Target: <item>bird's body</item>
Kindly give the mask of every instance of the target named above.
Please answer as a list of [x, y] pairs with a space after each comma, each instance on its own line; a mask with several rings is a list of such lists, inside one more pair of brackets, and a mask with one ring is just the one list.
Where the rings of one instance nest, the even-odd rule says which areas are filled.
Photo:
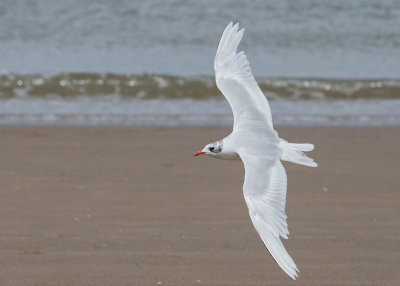
[[232, 109], [234, 120], [233, 130], [231, 134], [222, 140], [211, 143], [205, 146], [203, 150], [197, 151], [194, 156], [205, 154], [216, 158], [230, 160], [242, 160], [245, 170], [245, 178], [243, 188], [245, 200], [249, 210], [250, 217], [256, 229], [268, 250], [279, 265], [291, 278], [296, 279], [298, 269], [281, 242], [280, 237], [287, 238], [288, 233], [285, 210], [287, 182], [286, 172], [280, 160], [284, 160], [312, 167], [318, 166], [313, 159], [306, 156], [303, 152], [313, 150], [313, 144], [293, 144], [281, 139], [273, 127], [270, 108], [267, 100], [254, 79], [246, 57], [243, 52], [237, 53], [237, 48], [245, 30], [238, 30], [238, 24], [234, 25], [230, 23], [226, 28], [221, 38], [217, 51], [214, 64], [217, 85], [226, 98]]

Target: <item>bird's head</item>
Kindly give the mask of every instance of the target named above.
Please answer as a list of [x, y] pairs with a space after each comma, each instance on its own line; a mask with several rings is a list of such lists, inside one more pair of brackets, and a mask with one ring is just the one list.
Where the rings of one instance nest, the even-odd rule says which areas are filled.
[[221, 140], [219, 141], [213, 142], [206, 145], [203, 149], [198, 151], [193, 154], [193, 156], [196, 156], [205, 154], [211, 156], [217, 156], [222, 152], [223, 146], [223, 141]]

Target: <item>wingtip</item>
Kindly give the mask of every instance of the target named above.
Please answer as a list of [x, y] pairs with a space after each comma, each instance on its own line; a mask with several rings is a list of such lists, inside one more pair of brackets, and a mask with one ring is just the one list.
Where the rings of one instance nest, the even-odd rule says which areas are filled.
[[237, 33], [238, 33], [239, 27], [239, 22], [237, 22], [237, 23], [233, 25], [232, 30], [233, 30]]
[[226, 27], [225, 30], [225, 32], [232, 30], [238, 23], [234, 24], [234, 21], [230, 21]]
[[299, 275], [298, 274], [299, 271], [296, 266], [294, 272], [289, 274], [290, 273], [286, 273], [294, 280], [298, 280], [297, 279]]

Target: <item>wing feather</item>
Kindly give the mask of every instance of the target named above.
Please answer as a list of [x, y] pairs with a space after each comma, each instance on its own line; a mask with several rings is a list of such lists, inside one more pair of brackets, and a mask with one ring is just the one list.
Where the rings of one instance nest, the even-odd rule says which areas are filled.
[[239, 25], [231, 22], [226, 28], [221, 38], [217, 51], [214, 63], [214, 67], [216, 74], [216, 84], [226, 98], [232, 109], [234, 117], [234, 129], [241, 125], [245, 125], [250, 121], [261, 121], [266, 123], [273, 128], [271, 112], [268, 102], [258, 85], [253, 76], [246, 56], [243, 51], [237, 53], [238, 46], [243, 36], [244, 29], [239, 30]]
[[285, 170], [279, 159], [266, 158], [249, 155], [244, 151], [239, 153], [244, 164], [245, 170], [245, 180], [243, 190], [246, 203], [249, 209], [250, 216], [255, 228], [269, 251], [278, 264], [291, 278], [296, 279], [298, 270], [294, 262], [284, 247], [280, 239], [280, 236], [286, 239], [289, 232], [287, 226], [285, 210], [286, 201], [287, 179]]

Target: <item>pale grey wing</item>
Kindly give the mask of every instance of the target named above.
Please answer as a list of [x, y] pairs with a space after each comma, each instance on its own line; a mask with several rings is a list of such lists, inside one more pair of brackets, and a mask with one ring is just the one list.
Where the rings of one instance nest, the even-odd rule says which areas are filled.
[[294, 262], [284, 247], [279, 237], [281, 236], [286, 239], [289, 232], [287, 226], [285, 210], [287, 185], [287, 178], [285, 170], [280, 160], [271, 156], [266, 157], [249, 154], [245, 150], [239, 153], [244, 164], [245, 170], [245, 179], [243, 189], [245, 200], [248, 207], [250, 216], [255, 228], [269, 251], [278, 264], [291, 278], [296, 279], [298, 270]]
[[230, 22], [226, 28], [221, 38], [215, 58], [214, 65], [216, 76], [216, 84], [226, 98], [232, 109], [234, 117], [234, 129], [241, 125], [245, 125], [249, 122], [254, 121], [259, 121], [267, 123], [272, 128], [273, 126], [271, 112], [268, 102], [258, 85], [253, 76], [246, 56], [243, 52], [237, 53], [237, 48], [243, 36], [244, 29], [238, 30], [238, 24], [234, 25]]

